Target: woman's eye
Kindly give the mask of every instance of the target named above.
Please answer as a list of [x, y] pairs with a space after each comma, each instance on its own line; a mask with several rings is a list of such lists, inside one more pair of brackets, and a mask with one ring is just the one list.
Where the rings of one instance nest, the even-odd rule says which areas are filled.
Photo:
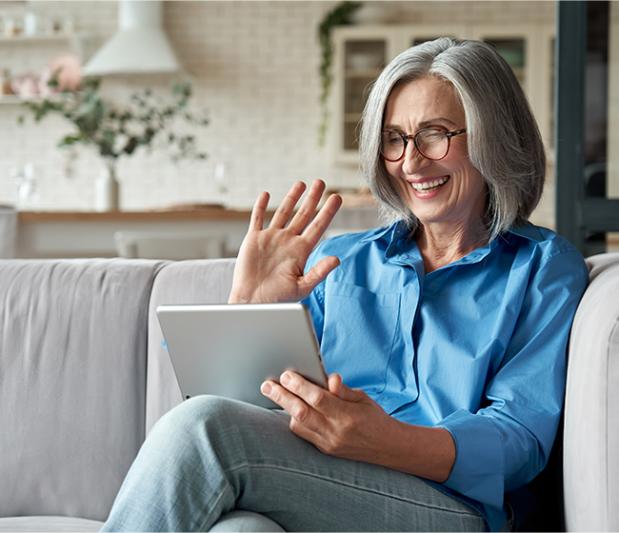
[[402, 138], [399, 135], [395, 134], [387, 134], [385, 137], [385, 141], [390, 144], [398, 144], [402, 142]]
[[438, 142], [442, 141], [445, 137], [445, 136], [444, 132], [440, 131], [428, 131], [430, 132], [425, 132], [423, 136], [422, 137], [423, 142], [431, 143]]

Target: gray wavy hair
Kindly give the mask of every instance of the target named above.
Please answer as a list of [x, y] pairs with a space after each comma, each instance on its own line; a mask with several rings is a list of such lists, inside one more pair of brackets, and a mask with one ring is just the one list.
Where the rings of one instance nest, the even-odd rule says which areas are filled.
[[389, 95], [397, 85], [428, 76], [433, 76], [448, 81], [455, 88], [465, 112], [469, 158], [484, 178], [488, 191], [488, 202], [486, 216], [488, 236], [491, 240], [511, 227], [525, 222], [538, 203], [543, 190], [546, 163], [543, 145], [538, 127], [522, 89], [511, 68], [492, 46], [482, 42], [467, 40], [459, 41], [448, 38], [440, 38], [410, 48], [399, 55], [388, 64], [373, 85], [362, 116], [360, 143], [361, 168], [376, 198], [380, 201], [383, 217], [391, 220], [403, 218], [414, 232], [420, 223], [403, 201], [380, 156], [381, 134], [385, 109]]

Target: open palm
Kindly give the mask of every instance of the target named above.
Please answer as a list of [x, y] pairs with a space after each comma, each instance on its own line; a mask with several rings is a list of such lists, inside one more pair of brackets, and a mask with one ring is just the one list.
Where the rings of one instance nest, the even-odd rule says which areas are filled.
[[342, 202], [338, 195], [331, 195], [317, 214], [316, 209], [325, 189], [323, 180], [315, 180], [299, 210], [294, 214], [295, 208], [306, 187], [302, 182], [295, 183], [277, 209], [268, 227], [263, 228], [269, 197], [268, 193], [261, 193], [253, 208], [249, 228], [240, 249], [235, 268], [229, 303], [267, 303], [297, 301], [303, 298], [339, 264], [339, 260], [334, 256], [325, 257], [304, 275], [305, 265], [310, 254], [331, 222]]

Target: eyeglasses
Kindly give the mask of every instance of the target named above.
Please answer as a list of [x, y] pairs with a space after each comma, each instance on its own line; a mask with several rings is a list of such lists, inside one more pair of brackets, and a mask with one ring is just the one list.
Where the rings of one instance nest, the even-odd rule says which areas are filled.
[[449, 151], [451, 138], [458, 135], [465, 133], [467, 129], [462, 129], [451, 131], [436, 127], [428, 127], [420, 130], [414, 134], [408, 135], [396, 130], [386, 130], [382, 132], [381, 150], [381, 154], [384, 159], [391, 162], [399, 161], [404, 156], [408, 143], [412, 140], [417, 151], [425, 158], [435, 161], [443, 159]]

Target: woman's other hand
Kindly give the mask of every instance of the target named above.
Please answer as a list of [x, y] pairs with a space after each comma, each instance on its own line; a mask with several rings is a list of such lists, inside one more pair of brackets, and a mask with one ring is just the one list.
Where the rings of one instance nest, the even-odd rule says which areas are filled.
[[340, 195], [331, 195], [317, 214], [316, 209], [325, 189], [325, 183], [321, 180], [315, 180], [298, 211], [294, 213], [295, 207], [306, 188], [303, 182], [295, 183], [277, 209], [268, 227], [263, 229], [264, 220], [270, 194], [263, 192], [253, 206], [249, 228], [241, 246], [235, 267], [232, 288], [228, 303], [266, 303], [298, 301], [304, 298], [340, 263], [335, 256], [325, 257], [304, 275], [305, 265], [310, 254], [326, 230], [342, 203]]
[[270, 380], [265, 382], [261, 388], [262, 393], [283, 408], [290, 416], [290, 428], [292, 432], [313, 444], [324, 453], [338, 457], [375, 463], [382, 463], [380, 457], [384, 449], [384, 439], [395, 430], [394, 421], [383, 409], [362, 390], [347, 387], [339, 374], [330, 374], [328, 381], [328, 390], [312, 383], [294, 371], [285, 371], [280, 378], [280, 383]]
[[429, 479], [441, 483], [447, 479], [455, 462], [456, 452], [455, 443], [449, 431], [440, 427], [426, 427], [404, 423], [390, 416], [362, 390], [347, 387], [339, 374], [330, 374], [328, 381], [328, 390], [318, 386], [292, 371], [285, 371], [280, 378], [280, 383], [271, 380], [264, 382], [261, 388], [262, 393], [284, 409], [290, 416], [290, 428], [293, 433], [316, 446], [322, 452], [333, 456], [376, 464]]

